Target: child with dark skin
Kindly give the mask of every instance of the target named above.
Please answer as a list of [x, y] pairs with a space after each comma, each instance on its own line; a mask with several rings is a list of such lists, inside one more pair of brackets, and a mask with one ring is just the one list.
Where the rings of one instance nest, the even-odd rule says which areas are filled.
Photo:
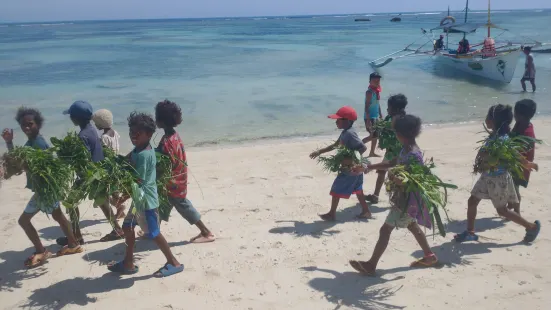
[[[388, 245], [392, 231], [397, 227], [402, 228], [407, 228], [414, 236], [424, 253], [424, 257], [411, 263], [411, 267], [428, 267], [435, 266], [439, 260], [432, 251], [425, 236], [416, 219], [396, 206], [392, 206], [391, 210], [379, 232], [379, 238], [376, 244], [372, 255], [369, 261], [350, 261], [350, 265], [359, 272], [365, 275], [374, 276], [379, 261], [386, 249]], [[364, 170], [365, 173], [375, 170], [387, 170], [399, 164], [408, 164], [412, 158], [422, 164], [422, 153], [417, 145], [416, 140], [421, 130], [421, 121], [417, 116], [410, 115], [399, 116], [393, 120], [393, 126], [397, 137], [403, 147], [399, 157], [395, 158], [389, 162], [384, 162], [367, 166], [365, 169], [359, 165], [356, 170]], [[400, 185], [402, 182], [391, 174], [389, 176], [395, 184]], [[417, 210], [418, 206], [412, 206]]]
[[[387, 112], [388, 114], [385, 120], [393, 120], [397, 117], [406, 114], [405, 109], [408, 103], [406, 95], [401, 94], [397, 94], [392, 96], [388, 99], [387, 106]], [[384, 183], [386, 175], [386, 169], [377, 171], [378, 176], [376, 182], [375, 189], [373, 193], [366, 196], [366, 200], [371, 203], [378, 204], [380, 192]], [[401, 149], [387, 149], [383, 158], [383, 161], [388, 162], [392, 160], [397, 156]], [[367, 143], [373, 139], [375, 135], [370, 135], [372, 136], [367, 137], [362, 140], [365, 143]]]
[[374, 122], [378, 120], [383, 118], [381, 108], [379, 103], [380, 99], [380, 94], [382, 90], [380, 83], [381, 79], [381, 75], [375, 72], [370, 74], [369, 81], [369, 86], [366, 92], [365, 97], [365, 101], [364, 120], [366, 129], [371, 135], [372, 139], [370, 139], [371, 143], [371, 148], [368, 157], [380, 157], [375, 152], [377, 144], [377, 138], [374, 134], [373, 129]]
[[[487, 199], [491, 200], [498, 214], [502, 217], [524, 227], [526, 231], [524, 242], [533, 242], [537, 237], [541, 228], [540, 220], [532, 223], [528, 221], [515, 212], [508, 209], [508, 205], [515, 204], [519, 202], [515, 189], [513, 179], [506, 167], [499, 167], [494, 171], [486, 171], [482, 173], [479, 179], [472, 189], [470, 198], [468, 200], [467, 223], [467, 230], [454, 236], [455, 242], [478, 241], [479, 236], [475, 232], [475, 222], [477, 214], [477, 207], [482, 199]], [[510, 132], [510, 125], [513, 119], [512, 107], [499, 104], [490, 108], [487, 115], [485, 123], [487, 128], [491, 130], [491, 134], [494, 139], [507, 139]], [[521, 163], [525, 169], [532, 170], [538, 170], [538, 165], [523, 158]], [[482, 147], [479, 152], [479, 155], [483, 164], [487, 162], [488, 153]]]
[[[533, 125], [531, 121], [537, 110], [537, 103], [530, 99], [524, 99], [519, 101], [515, 104], [514, 111], [515, 124], [512, 131], [512, 135], [521, 135], [536, 139]], [[523, 174], [523, 179], [514, 178], [514, 182], [519, 202], [509, 204], [508, 208], [513, 210], [520, 215], [520, 204], [521, 200], [520, 191], [520, 186], [527, 188], [531, 172], [529, 169], [524, 169]], [[533, 163], [535, 155], [535, 145], [531, 144], [529, 149], [527, 149], [522, 155], [529, 161]]]
[[[326, 221], [332, 221], [336, 220], [336, 212], [340, 199], [347, 199], [353, 194], [355, 194], [362, 208], [361, 213], [356, 217], [360, 219], [367, 219], [373, 217], [365, 200], [363, 192], [363, 174], [359, 174], [348, 171], [342, 171], [337, 175], [330, 192], [332, 199], [330, 211], [326, 214], [320, 215], [320, 218]], [[342, 130], [338, 140], [333, 144], [327, 147], [317, 150], [310, 154], [310, 158], [314, 159], [323, 154], [331, 151], [342, 145], [351, 150], [355, 150], [362, 154], [366, 151], [366, 147], [359, 138], [352, 124], [357, 120], [357, 113], [352, 107], [345, 106], [338, 110], [336, 114], [330, 115], [328, 117], [336, 120], [336, 124], [337, 128]], [[350, 163], [342, 162], [345, 166]]]
[[[201, 216], [191, 203], [187, 198], [187, 187], [188, 179], [186, 154], [182, 140], [174, 128], [182, 123], [182, 113], [180, 108], [176, 103], [167, 100], [158, 103], [155, 109], [155, 115], [157, 127], [164, 130], [164, 134], [157, 148], [157, 151], [170, 157], [172, 164], [172, 178], [167, 185], [169, 196], [170, 210], [174, 207], [180, 214], [191, 225], [195, 225], [201, 233], [189, 241], [193, 243], [205, 243], [214, 241], [215, 237], [202, 221]], [[168, 221], [168, 213], [164, 219], [162, 215], [161, 220]]]
[[[18, 221], [19, 224], [35, 247], [35, 253], [25, 261], [25, 266], [31, 268], [39, 266], [52, 256], [52, 253], [47, 250], [41, 242], [37, 232], [30, 220], [40, 211], [34, 196], [33, 196]], [[35, 148], [46, 149], [49, 147], [46, 141], [40, 134], [40, 130], [43, 124], [44, 120], [41, 114], [38, 110], [23, 107], [18, 110], [16, 119], [28, 139], [26, 146]], [[64, 247], [57, 253], [59, 256], [71, 254], [81, 253], [83, 250], [77, 242], [70, 227], [70, 223], [66, 218], [60, 208], [58, 202], [51, 214], [53, 218], [60, 226], [68, 241], [68, 245]], [[9, 151], [14, 148], [13, 141], [14, 135], [12, 129], [3, 129], [2, 136], [7, 144]], [[27, 188], [32, 189], [32, 185], [29, 181], [29, 174], [28, 177]]]
[[107, 267], [111, 271], [126, 274], [133, 274], [138, 272], [138, 266], [134, 265], [133, 258], [135, 239], [135, 235], [134, 226], [139, 225], [147, 238], [153, 239], [156, 244], [164, 255], [166, 259], [166, 263], [154, 274], [157, 277], [166, 277], [183, 271], [184, 267], [174, 256], [166, 240], [160, 231], [158, 210], [159, 204], [156, 182], [156, 157], [155, 152], [150, 144], [150, 140], [156, 129], [155, 122], [151, 116], [146, 114], [133, 112], [128, 118], [129, 132], [130, 138], [135, 148], [130, 154], [130, 160], [139, 175], [139, 187], [140, 199], [134, 199], [131, 208], [124, 220], [123, 225], [123, 229], [127, 247], [124, 259], [116, 263], [111, 264]]

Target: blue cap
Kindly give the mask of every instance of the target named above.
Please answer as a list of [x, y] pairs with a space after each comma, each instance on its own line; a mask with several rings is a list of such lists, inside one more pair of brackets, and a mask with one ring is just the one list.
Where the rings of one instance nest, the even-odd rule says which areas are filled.
[[86, 101], [78, 100], [73, 103], [69, 108], [69, 109], [64, 111], [63, 114], [68, 115], [79, 118], [86, 119], [91, 119], [93, 114], [93, 110], [91, 105], [87, 102]]

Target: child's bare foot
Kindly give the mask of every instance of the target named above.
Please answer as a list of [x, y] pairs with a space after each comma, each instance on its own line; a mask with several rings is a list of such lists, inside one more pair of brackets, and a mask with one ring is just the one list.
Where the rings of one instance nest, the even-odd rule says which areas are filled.
[[363, 275], [370, 276], [375, 276], [375, 266], [374, 266], [368, 261], [364, 262], [351, 260], [349, 262], [352, 267]]
[[373, 218], [371, 213], [369, 211], [367, 212], [363, 212], [356, 216], [357, 219], [371, 219]]
[[438, 263], [438, 259], [435, 254], [431, 254], [431, 255], [424, 256], [424, 257], [415, 261], [411, 263], [410, 267], [419, 268], [433, 267]]
[[327, 221], [334, 221], [336, 220], [336, 216], [334, 214], [329, 213], [325, 214], [319, 215], [322, 220]]

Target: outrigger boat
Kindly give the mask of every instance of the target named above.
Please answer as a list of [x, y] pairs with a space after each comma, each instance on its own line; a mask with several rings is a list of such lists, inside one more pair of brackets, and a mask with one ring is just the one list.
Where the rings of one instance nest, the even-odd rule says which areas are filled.
[[[499, 82], [510, 83], [513, 77], [523, 46], [529, 46], [537, 48], [546, 44], [523, 37], [524, 42], [506, 41], [496, 41], [491, 36], [491, 29], [497, 29], [502, 31], [496, 38], [509, 31], [499, 27], [491, 22], [490, 7], [490, 0], [488, 0], [488, 18], [486, 23], [480, 24], [468, 23], [468, 0], [467, 0], [464, 23], [457, 23], [454, 17], [449, 14], [441, 21], [439, 26], [434, 28], [429, 31], [422, 29], [423, 33], [421, 38], [428, 39], [425, 43], [415, 49], [414, 45], [419, 39], [413, 42], [401, 50], [382, 57], [370, 62], [371, 67], [380, 68], [399, 58], [414, 56], [429, 56], [435, 61], [468, 73]], [[467, 34], [475, 33], [479, 28], [487, 28], [487, 36], [482, 43], [469, 46], [466, 38]], [[459, 50], [449, 48], [449, 35], [454, 33], [463, 34], [462, 45]], [[445, 48], [438, 49], [435, 43], [435, 34], [445, 33], [446, 39]], [[426, 49], [426, 45], [430, 45], [430, 50]]]

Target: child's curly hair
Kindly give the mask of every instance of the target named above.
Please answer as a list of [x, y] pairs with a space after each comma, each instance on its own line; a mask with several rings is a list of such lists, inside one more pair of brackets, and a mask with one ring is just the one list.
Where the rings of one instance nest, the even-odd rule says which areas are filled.
[[402, 115], [397, 118], [394, 124], [394, 129], [397, 134], [409, 140], [413, 140], [420, 135], [422, 127], [422, 122], [420, 118], [416, 116], [412, 115]]
[[399, 114], [405, 114], [405, 109], [408, 103], [407, 97], [405, 95], [401, 94], [397, 94], [390, 96], [387, 102], [389, 107], [392, 112]]
[[498, 105], [490, 106], [486, 119], [493, 121], [494, 127], [494, 131], [497, 135], [501, 136], [509, 133], [511, 129], [510, 126], [513, 120], [513, 113], [511, 105], [496, 104]]
[[535, 101], [530, 99], [524, 99], [517, 102], [516, 103], [514, 109], [515, 114], [520, 115], [526, 118], [527, 120], [531, 120], [534, 116], [536, 112], [537, 109], [537, 105]]
[[144, 113], [132, 112], [128, 118], [128, 126], [131, 128], [135, 128], [139, 130], [142, 130], [147, 133], [153, 134], [156, 130], [156, 125], [154, 120], [151, 115]]
[[181, 109], [178, 104], [167, 99], [163, 101], [156, 104], [155, 111], [155, 117], [157, 121], [168, 127], [175, 127], [182, 123], [182, 114]]
[[22, 106], [18, 110], [15, 119], [20, 125], [24, 117], [28, 115], [32, 115], [36, 124], [37, 124], [38, 128], [41, 128], [44, 122], [44, 119], [41, 113], [36, 109]]

